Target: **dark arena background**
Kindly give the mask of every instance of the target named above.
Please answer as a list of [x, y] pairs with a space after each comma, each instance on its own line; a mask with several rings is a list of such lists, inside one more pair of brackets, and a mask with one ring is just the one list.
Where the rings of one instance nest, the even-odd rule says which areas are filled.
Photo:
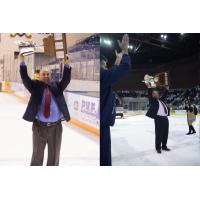
[[[153, 76], [158, 73], [168, 71], [169, 73], [170, 90], [171, 96], [168, 100], [172, 108], [178, 109], [182, 107], [182, 100], [189, 99], [199, 105], [199, 96], [200, 72], [200, 34], [180, 33], [136, 33], [128, 35], [130, 39], [129, 52], [132, 62], [132, 70], [126, 78], [117, 83], [114, 87], [118, 97], [129, 110], [140, 110], [146, 108], [146, 103], [144, 104], [136, 100], [137, 97], [146, 97], [146, 88], [142, 81], [146, 73]], [[115, 50], [119, 50], [117, 42], [122, 36], [124, 34], [110, 34], [101, 34], [101, 54], [107, 57], [109, 66], [112, 66], [115, 60]], [[134, 101], [123, 102], [123, 97], [132, 97]], [[142, 100], [143, 103], [145, 101], [140, 98], [137, 100]]]

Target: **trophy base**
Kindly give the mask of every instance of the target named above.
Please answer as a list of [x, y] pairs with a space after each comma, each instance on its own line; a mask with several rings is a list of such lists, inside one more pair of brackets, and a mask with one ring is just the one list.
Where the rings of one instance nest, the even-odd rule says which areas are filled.
[[33, 47], [30, 47], [26, 48], [21, 48], [20, 50], [20, 54], [24, 56], [26, 56], [34, 54], [34, 52], [35, 52]]

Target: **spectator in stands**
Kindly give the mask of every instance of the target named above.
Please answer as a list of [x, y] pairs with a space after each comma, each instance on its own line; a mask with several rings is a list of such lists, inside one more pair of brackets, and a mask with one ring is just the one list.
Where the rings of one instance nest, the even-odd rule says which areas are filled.
[[20, 54], [20, 74], [24, 85], [28, 90], [31, 94], [31, 96], [27, 108], [23, 117], [26, 121], [33, 122], [32, 131], [33, 129], [33, 150], [31, 164], [33, 166], [38, 166], [43, 165], [44, 152], [46, 144], [48, 144], [48, 155], [47, 166], [55, 166], [59, 165], [59, 160], [61, 144], [62, 134], [62, 128], [61, 119], [68, 121], [70, 120], [70, 116], [68, 110], [67, 105], [64, 98], [63, 92], [69, 83], [71, 78], [71, 68], [68, 64], [68, 60], [63, 60], [64, 68], [63, 76], [61, 82], [51, 82], [51, 76], [50, 71], [46, 70], [41, 70], [39, 80], [31, 80], [27, 72], [27, 67], [24, 61], [24, 57]]
[[100, 165], [103, 166], [110, 166], [112, 165], [111, 156], [111, 145], [110, 126], [113, 126], [115, 122], [115, 115], [116, 115], [114, 102], [115, 104], [115, 99], [112, 88], [113, 84], [125, 77], [127, 75], [131, 68], [131, 61], [128, 52], [129, 38], [127, 34], [126, 33], [123, 37], [121, 42], [118, 41], [119, 45], [121, 49], [121, 52], [119, 58], [117, 55], [117, 62], [120, 65], [116, 65], [110, 68], [108, 68], [107, 63], [107, 59], [103, 56], [101, 54], [101, 58], [100, 65], [101, 63], [100, 76], [100, 117], [101, 115], [100, 122]]
[[169, 124], [168, 117], [170, 113], [170, 109], [167, 106], [164, 101], [166, 98], [168, 90], [166, 88], [164, 95], [161, 97], [160, 98], [159, 92], [155, 89], [151, 88], [151, 87], [150, 83], [146, 83], [146, 85], [148, 88], [148, 95], [150, 107], [146, 114], [146, 116], [147, 116], [154, 119], [155, 127], [155, 146], [157, 153], [161, 153], [161, 148], [165, 151], [170, 151], [170, 150], [167, 146], [168, 135], [169, 129]]
[[195, 123], [197, 113], [197, 109], [196, 106], [191, 103], [192, 102], [188, 100], [186, 101], [185, 102], [185, 109], [187, 113], [187, 120], [189, 128], [189, 132], [185, 135], [189, 135], [197, 133], [196, 132], [193, 126], [194, 121]]

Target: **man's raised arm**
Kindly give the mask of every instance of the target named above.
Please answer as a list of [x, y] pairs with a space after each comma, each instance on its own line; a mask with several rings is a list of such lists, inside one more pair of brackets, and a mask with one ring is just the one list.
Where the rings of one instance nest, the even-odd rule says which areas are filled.
[[161, 100], [163, 100], [164, 101], [167, 97], [169, 91], [169, 87], [167, 86], [165, 87], [164, 88], [164, 92], [161, 98]]
[[151, 103], [153, 99], [152, 95], [153, 89], [151, 87], [150, 83], [145, 83], [146, 87], [147, 85], [148, 91], [148, 96], [149, 102], [151, 105]]
[[104, 85], [108, 85], [106, 86], [112, 85], [118, 81], [122, 79], [127, 75], [131, 68], [131, 63], [129, 55], [125, 54], [122, 57], [122, 58], [121, 62], [119, 66], [115, 66], [107, 70], [101, 70], [101, 80], [99, 81], [102, 81]]
[[24, 85], [29, 91], [30, 92], [32, 92], [34, 85], [34, 81], [28, 76], [27, 67], [24, 60], [24, 56], [23, 55], [19, 55], [20, 61], [20, 73], [22, 81]]
[[59, 82], [59, 86], [62, 91], [64, 91], [66, 87], [67, 87], [71, 80], [71, 67], [69, 65], [69, 61], [67, 60], [63, 60], [61, 64], [65, 65], [64, 66], [63, 75], [61, 81]]
[[121, 49], [121, 53], [118, 54], [116, 51], [116, 54], [117, 58], [115, 64], [115, 66], [107, 70], [102, 70], [101, 68], [101, 76], [100, 74], [101, 80], [100, 79], [101, 83], [103, 83], [104, 86], [114, 85], [113, 84], [122, 79], [126, 76], [131, 69], [131, 60], [129, 55], [128, 54], [129, 39], [128, 34], [124, 34], [122, 41], [118, 41], [119, 46]]

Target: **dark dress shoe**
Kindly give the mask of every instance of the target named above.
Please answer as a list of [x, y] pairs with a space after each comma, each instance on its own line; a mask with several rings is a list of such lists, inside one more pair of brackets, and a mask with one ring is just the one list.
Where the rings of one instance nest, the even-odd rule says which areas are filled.
[[170, 151], [171, 150], [167, 147], [162, 147], [162, 150], [166, 151]]
[[157, 151], [157, 153], [161, 154], [161, 150], [159, 149], [155, 150]]
[[190, 132], [185, 135], [189, 135], [194, 134]]

